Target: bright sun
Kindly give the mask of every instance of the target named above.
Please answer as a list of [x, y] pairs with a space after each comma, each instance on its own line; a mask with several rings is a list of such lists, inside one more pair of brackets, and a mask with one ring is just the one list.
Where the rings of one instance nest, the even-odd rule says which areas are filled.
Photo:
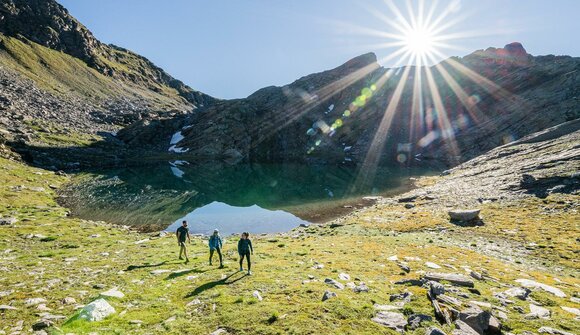
[[419, 57], [424, 57], [424, 56], [432, 53], [434, 49], [434, 37], [433, 33], [426, 29], [422, 28], [414, 28], [405, 32], [403, 41], [405, 45], [404, 46], [408, 51], [415, 55]]

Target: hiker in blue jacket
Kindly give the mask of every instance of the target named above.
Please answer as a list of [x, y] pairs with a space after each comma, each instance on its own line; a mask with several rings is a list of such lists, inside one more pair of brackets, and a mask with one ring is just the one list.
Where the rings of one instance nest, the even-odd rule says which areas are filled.
[[209, 261], [209, 265], [212, 265], [212, 260], [214, 252], [215, 250], [219, 256], [220, 266], [220, 268], [223, 268], [223, 260], [221, 251], [222, 247], [222, 240], [218, 229], [215, 229], [212, 235], [210, 236], [208, 246], [209, 244], [210, 252]]
[[248, 269], [248, 275], [251, 275], [251, 264], [250, 253], [253, 254], [253, 249], [251, 241], [249, 238], [249, 233], [247, 232], [243, 232], [245, 233], [242, 233], [241, 237], [238, 243], [238, 252], [240, 256], [240, 271], [244, 271], [243, 268], [242, 264], [245, 257], [247, 259]]

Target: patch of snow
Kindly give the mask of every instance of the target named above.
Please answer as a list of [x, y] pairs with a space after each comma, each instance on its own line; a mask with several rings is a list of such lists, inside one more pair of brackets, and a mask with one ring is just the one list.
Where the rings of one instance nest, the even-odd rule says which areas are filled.
[[184, 126], [182, 129], [182, 130], [186, 130], [191, 128], [194, 126], [191, 125], [187, 125], [189, 126]]
[[345, 152], [351, 150], [352, 148], [352, 146], [347, 146], [343, 148], [345, 149], [344, 150]]
[[173, 135], [170, 142], [170, 145], [174, 145], [178, 143], [179, 142], [184, 139], [184, 137], [181, 132], [182, 131], [179, 131], [174, 134]]
[[185, 172], [175, 166], [172, 166], [170, 167], [173, 174], [174, 175], [179, 178], [182, 178]]
[[180, 166], [189, 165], [189, 162], [188, 161], [180, 160], [176, 160], [172, 162], [170, 162], [168, 163], [172, 166]]
[[177, 147], [174, 145], [172, 145], [168, 150], [169, 152], [182, 153], [186, 152], [190, 149], [185, 148], [181, 148]]

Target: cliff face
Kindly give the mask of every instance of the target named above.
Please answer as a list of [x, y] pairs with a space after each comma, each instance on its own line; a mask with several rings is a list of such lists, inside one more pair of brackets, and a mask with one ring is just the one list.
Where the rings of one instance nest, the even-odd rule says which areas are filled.
[[[472, 158], [495, 147], [548, 127], [580, 117], [578, 98], [580, 94], [580, 59], [564, 56], [530, 56], [520, 43], [512, 43], [503, 47], [477, 51], [463, 58], [452, 58], [428, 68], [407, 67], [396, 69], [385, 69], [378, 65], [374, 54], [361, 55], [332, 70], [309, 75], [283, 87], [266, 87], [243, 99], [222, 102], [172, 124], [176, 127], [170, 132], [163, 126], [144, 127], [137, 123], [120, 132], [119, 137], [134, 146], [152, 146], [160, 150], [169, 150], [188, 156], [269, 162], [294, 161], [359, 164], [372, 155], [384, 163], [421, 164], [435, 162], [450, 166]], [[150, 142], [150, 135], [164, 130], [167, 137], [157, 137], [157, 142]], [[179, 132], [180, 142], [170, 143], [171, 133]]]

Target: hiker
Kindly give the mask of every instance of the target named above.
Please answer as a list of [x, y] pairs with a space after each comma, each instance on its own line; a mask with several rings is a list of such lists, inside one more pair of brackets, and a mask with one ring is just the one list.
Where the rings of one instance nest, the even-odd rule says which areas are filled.
[[210, 249], [209, 263], [210, 267], [212, 264], [212, 260], [214, 252], [215, 250], [219, 256], [220, 266], [220, 268], [224, 268], [223, 263], [221, 250], [222, 248], [222, 240], [218, 229], [215, 229], [212, 235], [210, 236], [208, 244]]
[[186, 259], [185, 263], [189, 263], [189, 259], [188, 257], [186, 243], [185, 244], [186, 238], [190, 244], [192, 242], [191, 241], [188, 228], [187, 227], [187, 222], [188, 221], [184, 220], [181, 227], [179, 227], [176, 231], [176, 235], [178, 242], [179, 247], [180, 245], [179, 260], [183, 260], [182, 254], [184, 254]]
[[247, 259], [248, 269], [248, 275], [251, 275], [251, 265], [250, 252], [253, 256], [253, 249], [251, 241], [249, 238], [249, 233], [247, 232], [243, 232], [240, 239], [238, 243], [238, 252], [240, 256], [240, 271], [244, 271], [242, 263], [243, 263], [244, 257]]

